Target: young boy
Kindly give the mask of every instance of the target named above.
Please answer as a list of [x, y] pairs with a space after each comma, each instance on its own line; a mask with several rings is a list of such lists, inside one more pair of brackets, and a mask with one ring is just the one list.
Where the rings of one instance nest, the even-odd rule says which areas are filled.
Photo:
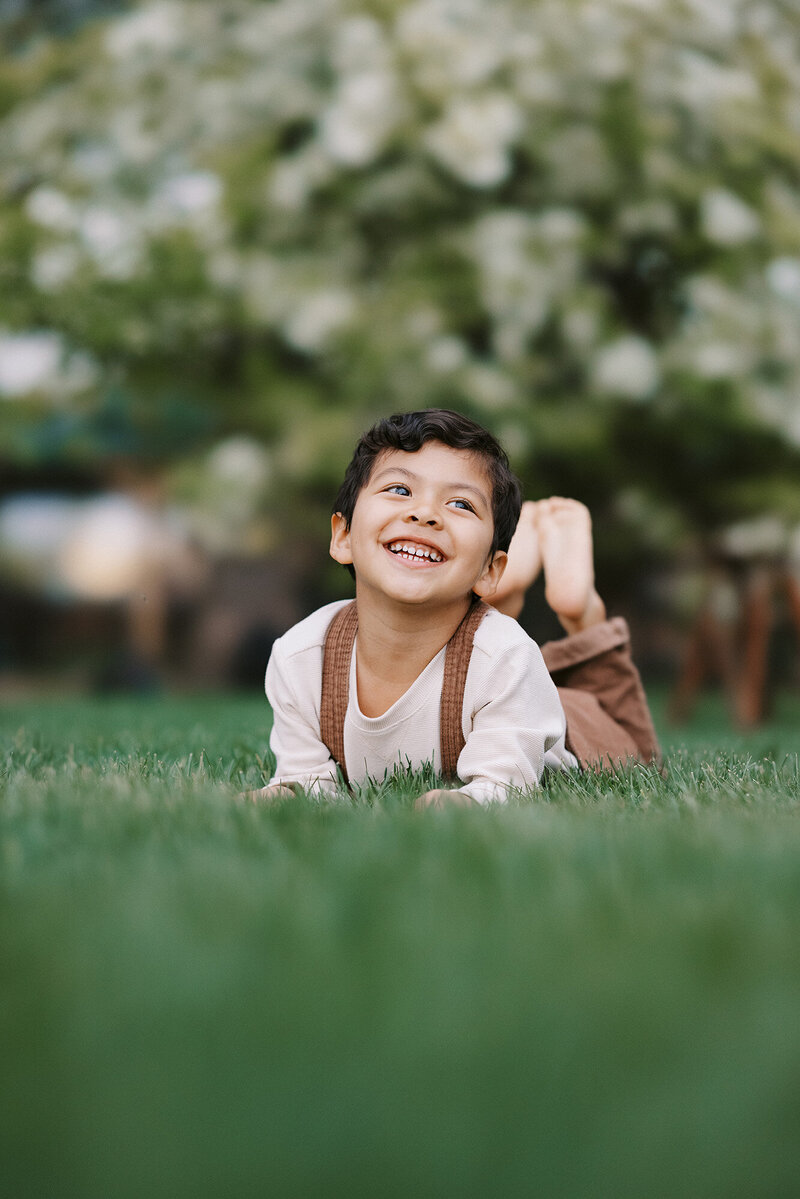
[[[518, 483], [499, 444], [486, 430], [458, 413], [433, 409], [398, 415], [379, 422], [359, 442], [334, 505], [330, 554], [356, 577], [356, 600], [331, 603], [297, 624], [275, 643], [266, 674], [266, 691], [275, 716], [271, 745], [277, 761], [271, 784], [251, 794], [254, 799], [280, 796], [299, 788], [318, 793], [335, 789], [339, 771], [351, 782], [384, 775], [398, 766], [418, 767], [427, 762], [454, 776], [452, 787], [427, 791], [416, 806], [470, 805], [505, 800], [510, 792], [537, 787], [544, 769], [613, 766], [630, 759], [654, 761], [659, 751], [639, 677], [630, 658], [625, 621], [609, 621], [595, 586], [589, 512], [576, 501], [557, 498], [521, 505]], [[517, 623], [527, 589], [543, 567], [546, 598], [569, 636], [540, 650]]]

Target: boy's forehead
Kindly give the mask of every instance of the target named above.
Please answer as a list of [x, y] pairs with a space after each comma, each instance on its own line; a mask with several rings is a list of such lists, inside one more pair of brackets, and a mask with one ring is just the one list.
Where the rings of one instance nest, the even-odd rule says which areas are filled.
[[[487, 498], [491, 499], [492, 485], [485, 463], [480, 455], [469, 449], [458, 449], [436, 441], [427, 441], [416, 451], [390, 449], [382, 450], [373, 463], [370, 480], [387, 469], [397, 468], [412, 474], [422, 473], [433, 469], [443, 483], [468, 482], [486, 492]], [[440, 468], [445, 465], [446, 477]]]

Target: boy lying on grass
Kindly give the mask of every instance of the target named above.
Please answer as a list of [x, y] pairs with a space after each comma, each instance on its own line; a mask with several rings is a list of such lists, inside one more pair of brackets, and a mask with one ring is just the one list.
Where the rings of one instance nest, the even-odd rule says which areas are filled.
[[[435, 409], [398, 415], [381, 421], [360, 439], [335, 502], [330, 552], [355, 578], [356, 600], [330, 603], [293, 627], [275, 643], [267, 670], [266, 691], [274, 713], [271, 747], [277, 760], [273, 779], [250, 797], [269, 799], [301, 789], [314, 794], [334, 791], [342, 777], [351, 782], [383, 777], [398, 766], [417, 768], [428, 762], [454, 786], [426, 792], [417, 799], [417, 807], [480, 804], [507, 799], [509, 792], [536, 788], [545, 768], [614, 767], [631, 759], [648, 762], [658, 758], [658, 745], [639, 676], [631, 659], [627, 627], [621, 617], [610, 621], [594, 584], [591, 524], [587, 508], [572, 499], [555, 498], [521, 504], [519, 485], [498, 442], [483, 428], [458, 413]], [[517, 623], [526, 591], [543, 568], [546, 598], [568, 636], [539, 648]]]

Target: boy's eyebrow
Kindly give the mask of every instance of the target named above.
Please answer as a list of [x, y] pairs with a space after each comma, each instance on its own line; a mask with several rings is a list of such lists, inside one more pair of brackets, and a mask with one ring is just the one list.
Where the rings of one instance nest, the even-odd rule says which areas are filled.
[[[446, 490], [469, 492], [477, 496], [486, 503], [488, 503], [486, 494], [482, 489], [472, 484], [461, 482], [445, 482], [442, 486]], [[404, 476], [411, 480], [418, 480], [420, 476], [413, 472], [401, 467], [387, 467], [375, 472], [372, 480], [377, 481], [385, 475], [392, 476]]]

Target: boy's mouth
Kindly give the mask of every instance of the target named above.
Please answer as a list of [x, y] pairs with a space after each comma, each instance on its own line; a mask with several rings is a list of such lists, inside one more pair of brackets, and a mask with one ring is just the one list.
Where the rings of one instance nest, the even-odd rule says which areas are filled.
[[444, 555], [433, 547], [423, 543], [405, 540], [398, 540], [386, 543], [385, 547], [389, 552], [405, 561], [412, 562], [425, 562], [437, 564], [445, 560]]

